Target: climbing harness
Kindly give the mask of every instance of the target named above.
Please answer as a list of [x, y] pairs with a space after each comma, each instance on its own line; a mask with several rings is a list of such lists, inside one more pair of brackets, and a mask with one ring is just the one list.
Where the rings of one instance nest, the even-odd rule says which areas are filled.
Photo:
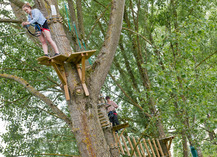
[[40, 28], [41, 27], [37, 24], [33, 24], [29, 25], [28, 26], [26, 25], [24, 26], [27, 30], [29, 33], [30, 34], [36, 37], [39, 37], [41, 35], [42, 31]]

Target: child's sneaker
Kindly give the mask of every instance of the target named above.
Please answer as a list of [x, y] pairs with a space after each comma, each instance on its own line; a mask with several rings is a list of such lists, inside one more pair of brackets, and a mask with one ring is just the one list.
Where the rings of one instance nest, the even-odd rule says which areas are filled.
[[55, 56], [61, 55], [59, 53], [55, 53], [54, 57]]

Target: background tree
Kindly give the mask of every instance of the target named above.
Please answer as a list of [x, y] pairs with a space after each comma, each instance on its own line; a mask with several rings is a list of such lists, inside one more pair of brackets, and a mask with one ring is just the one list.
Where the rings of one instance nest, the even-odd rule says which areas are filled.
[[[215, 156], [216, 152], [216, 70], [215, 62], [216, 58], [216, 2], [211, 0], [206, 2], [198, 0], [189, 1], [163, 0], [151, 1], [129, 0], [125, 4], [122, 30], [119, 43], [109, 74], [102, 89], [104, 95], [111, 95], [117, 103], [121, 105], [121, 112], [118, 112], [122, 123], [128, 121], [131, 125], [126, 131], [137, 136], [152, 137], [156, 138], [175, 135], [174, 144], [174, 156], [190, 156], [190, 145], [194, 146], [198, 152], [199, 156]], [[98, 72], [96, 77], [92, 78], [93, 71], [98, 69], [96, 65], [103, 62], [103, 66], [107, 66], [107, 60], [102, 59], [111, 50], [103, 47], [107, 44], [102, 42], [107, 39], [111, 2], [107, 1], [85, 1], [80, 2], [68, 0], [71, 25], [74, 21], [79, 34], [79, 38], [84, 40], [89, 49], [98, 49], [102, 46], [101, 51], [94, 56], [95, 63], [90, 70], [89, 81], [93, 83], [88, 83], [89, 90], [97, 91], [85, 101], [82, 96], [76, 96], [72, 98], [74, 104], [80, 104], [67, 107], [62, 90], [59, 86], [60, 83], [52, 69], [37, 64], [35, 58], [41, 55], [40, 46], [25, 38], [26, 36], [17, 30], [18, 25], [14, 24], [14, 14], [3, 8], [0, 13], [4, 16], [4, 23], [9, 17], [12, 23], [2, 24], [1, 37], [1, 67], [2, 73], [16, 75], [23, 78], [31, 85], [51, 99], [69, 117], [79, 109], [85, 106], [84, 112], [87, 116], [94, 118], [87, 121], [100, 130], [98, 122], [94, 116], [100, 87], [103, 82], [108, 70]], [[9, 122], [8, 128], [9, 132], [3, 136], [8, 145], [4, 152], [10, 154], [46, 154], [50, 153], [79, 155], [76, 145], [80, 145], [81, 139], [76, 142], [76, 136], [70, 133], [71, 128], [61, 120], [56, 120], [60, 117], [41, 101], [30, 94], [20, 85], [11, 80], [1, 79], [1, 96], [2, 105], [1, 109], [2, 117]], [[80, 51], [76, 35], [73, 29], [69, 32], [66, 16], [64, 1], [58, 1], [59, 11], [63, 18], [65, 31], [71, 47], [74, 51]], [[34, 1], [43, 10], [44, 1]], [[53, 31], [53, 37], [58, 41], [57, 37]], [[113, 60], [109, 59], [108, 67]], [[48, 141], [56, 141], [53, 145]], [[68, 52], [62, 47], [63, 53]], [[27, 147], [30, 142], [33, 147]], [[68, 45], [62, 43], [58, 46]], [[28, 137], [41, 137], [32, 139]], [[13, 39], [9, 35], [14, 34]], [[77, 74], [74, 71], [70, 73]], [[40, 143], [41, 147], [37, 147]]]
[[[51, 110], [52, 114], [65, 122], [73, 133], [75, 137], [79, 151], [81, 156], [110, 156], [111, 154], [103, 133], [97, 114], [97, 105], [99, 93], [111, 64], [115, 53], [119, 38], [122, 24], [124, 1], [113, 1], [110, 3], [111, 13], [110, 19], [108, 19], [107, 35], [105, 39], [95, 63], [93, 65], [89, 71], [89, 77], [86, 78], [90, 95], [88, 98], [82, 93], [76, 93], [76, 89], [80, 87], [81, 85], [78, 74], [76, 71], [76, 65], [72, 63], [68, 63], [64, 64], [65, 70], [67, 74], [67, 80], [70, 93], [70, 101], [67, 101], [67, 107], [68, 112], [64, 112], [65, 109], [61, 110], [60, 108], [62, 105], [52, 100], [52, 96], [57, 96], [58, 93], [54, 91], [50, 91], [52, 95], [50, 98], [44, 94], [39, 89], [44, 87], [36, 80], [41, 77], [26, 75], [26, 78], [18, 73], [9, 71], [3, 66], [4, 69], [0, 77], [5, 78], [4, 81], [8, 79], [13, 80], [19, 83], [15, 93], [9, 91], [8, 96], [12, 99], [11, 102], [16, 102], [13, 95], [19, 98], [17, 89], [26, 88], [30, 94], [36, 97], [36, 101], [41, 100], [46, 106], [47, 110]], [[73, 34], [67, 38], [67, 37], [62, 23], [56, 22], [50, 23], [51, 32], [55, 41], [56, 42], [61, 54], [68, 55], [72, 53], [72, 50], [70, 42], [76, 46], [73, 47], [75, 51], [82, 51], [76, 45], [78, 42]], [[37, 8], [41, 10], [45, 16], [49, 16], [51, 11], [50, 9], [50, 5], [55, 5], [59, 16], [58, 1], [52, 1], [35, 0], [34, 2]], [[77, 24], [80, 36], [82, 36], [83, 31], [82, 6], [80, 1], [76, 1], [76, 13], [71, 11], [72, 17], [75, 17], [79, 20], [73, 21]], [[22, 8], [23, 2], [18, 0], [11, 0], [10, 3], [14, 14], [19, 21], [23, 20], [25, 16]], [[33, 69], [29, 67], [27, 59], [24, 55], [19, 57], [22, 65], [27, 62], [26, 68], [40, 72], [39, 68], [34, 67]], [[22, 127], [19, 123], [13, 127], [16, 137], [21, 138], [19, 132]], [[9, 153], [15, 155], [22, 155], [26, 153], [25, 150], [20, 150], [16, 152], [12, 149]], [[4, 57], [9, 60], [10, 55], [7, 50], [6, 44], [3, 50]], [[63, 93], [62, 89], [57, 87], [58, 84], [51, 77], [50, 80], [56, 89]], [[19, 45], [14, 45], [13, 49], [15, 50], [16, 55], [20, 53], [19, 49]], [[49, 151], [56, 151], [49, 147]], [[26, 50], [30, 47], [26, 44]], [[26, 93], [27, 91], [22, 89], [22, 92]], [[46, 73], [44, 77], [49, 77]], [[46, 110], [45, 108], [41, 108], [41, 110]], [[64, 104], [62, 108], [66, 108]], [[113, 154], [113, 156], [117, 156], [117, 154]], [[10, 100], [4, 97], [7, 101]], [[36, 76], [39, 73], [35, 73]], [[26, 94], [28, 99], [29, 96]], [[31, 100], [28, 105], [32, 102]], [[14, 22], [12, 21], [8, 20], [10, 22]], [[33, 84], [31, 81], [33, 79]], [[5, 62], [3, 57], [4, 64]]]

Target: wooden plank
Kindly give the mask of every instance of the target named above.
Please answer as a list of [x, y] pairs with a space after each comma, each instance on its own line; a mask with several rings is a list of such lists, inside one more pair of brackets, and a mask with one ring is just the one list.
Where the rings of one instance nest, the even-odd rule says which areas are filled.
[[161, 156], [165, 156], [164, 155], [162, 148], [158, 139], [156, 139], [159, 150], [160, 150]]
[[[145, 155], [145, 152], [141, 143], [141, 141], [139, 142], [139, 145], [141, 149], [141, 152], [142, 152], [142, 156], [147, 156]], [[136, 139], [139, 140], [139, 139]], [[140, 140], [141, 140], [141, 139]]]
[[106, 127], [110, 127], [110, 124], [106, 123], [108, 124], [105, 124], [101, 125], [102, 128]]
[[70, 100], [69, 92], [68, 87], [67, 85], [64, 85], [65, 96], [67, 101]]
[[125, 155], [125, 153], [123, 149], [122, 145], [120, 141], [120, 139], [117, 133], [116, 136], [119, 146], [120, 149], [122, 154]]
[[170, 157], [171, 157], [170, 148], [170, 144], [171, 146], [172, 139], [170, 139], [170, 142], [168, 146], [168, 142], [166, 145], [169, 156]]
[[113, 126], [112, 130], [116, 131], [114, 130], [120, 130], [120, 129], [128, 127], [130, 125], [127, 123], [123, 123], [125, 124], [121, 124], [119, 125]]
[[172, 141], [172, 137], [169, 142], [169, 147], [168, 147], [170, 151], [170, 149]]
[[40, 62], [46, 60], [50, 60], [50, 57], [46, 56], [42, 56], [36, 59]]
[[140, 157], [142, 157], [138, 146], [136, 141], [134, 137], [132, 137], [134, 144], [136, 148], [137, 152], [139, 156]]
[[84, 90], [85, 95], [88, 96], [89, 96], [89, 92], [87, 87], [85, 83], [82, 83], [82, 86]]
[[126, 128], [124, 128], [121, 133], [120, 136], [122, 136], [124, 131], [125, 131]]
[[59, 69], [55, 63], [51, 62], [51, 63], [55, 70], [58, 75], [59, 78], [63, 84], [64, 85], [66, 85], [66, 81]]
[[51, 57], [51, 59], [52, 59], [58, 62], [62, 63], [68, 59], [68, 56], [66, 56], [61, 54], [56, 56]]
[[82, 83], [85, 83], [85, 56], [83, 54], [82, 59]]
[[[115, 132], [113, 130], [113, 136], [115, 140], [115, 147], [118, 147], [117, 142], [116, 135], [115, 137]], [[118, 148], [118, 150], [120, 154], [120, 150]]]
[[152, 140], [152, 141], [155, 149], [158, 157], [160, 157], [160, 155], [157, 147], [155, 141], [154, 137]]
[[154, 157], [156, 157], [155, 153], [152, 146], [150, 139], [148, 139], [148, 142], [152, 152], [153, 156]]
[[51, 63], [52, 62], [59, 65], [63, 66], [64, 64], [64, 62], [61, 62], [57, 60], [51, 59]]
[[39, 64], [49, 66], [51, 66], [50, 58], [47, 56], [44, 56], [40, 57], [37, 59]]
[[147, 152], [149, 157], [151, 157], [151, 155], [149, 151], [148, 147], [144, 138], [143, 137], [143, 142]]
[[132, 144], [130, 139], [127, 135], [127, 139], [130, 145], [131, 149], [131, 151], [135, 152], [133, 153], [134, 155], [134, 157], [137, 157]]
[[90, 51], [86, 51], [76, 52], [71, 54], [66, 61], [69, 62], [74, 62], [74, 63], [78, 60], [78, 62], [76, 63], [80, 63], [81, 59], [80, 61], [79, 58], [77, 60], [77, 57], [82, 56], [80, 55], [86, 53], [89, 55], [85, 55], [85, 59], [87, 59], [91, 57], [94, 53], [95, 52], [97, 51], [95, 50], [88, 50]]
[[84, 54], [80, 54], [79, 56], [78, 54], [76, 58], [74, 58], [74, 63], [76, 64], [80, 64], [81, 63], [82, 55]]
[[126, 143], [123, 135], [121, 135], [121, 138], [123, 142], [128, 156], [130, 156], [130, 153], [128, 147]]
[[[82, 85], [84, 92], [86, 96], [89, 96], [89, 92], [85, 83], [82, 83]], [[80, 68], [78, 64], [76, 65], [77, 71], [79, 75], [80, 80], [82, 80], [82, 73]]]

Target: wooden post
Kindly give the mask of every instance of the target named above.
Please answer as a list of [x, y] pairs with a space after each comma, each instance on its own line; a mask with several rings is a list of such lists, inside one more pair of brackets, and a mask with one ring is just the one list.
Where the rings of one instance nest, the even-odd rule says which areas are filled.
[[[140, 140], [139, 145], [140, 147], [142, 152], [142, 156], [145, 156], [145, 152], [141, 143], [141, 142]], [[137, 140], [139, 140], [138, 138]]]
[[148, 142], [152, 152], [153, 156], [154, 157], [156, 157], [155, 153], [152, 146], [150, 139], [148, 139]]
[[131, 148], [131, 151], [135, 152], [133, 153], [134, 155], [134, 157], [137, 157], [132, 144], [130, 139], [127, 135], [127, 138]]
[[85, 83], [85, 55], [83, 54], [81, 54], [82, 58], [82, 84]]
[[[114, 131], [113, 130], [113, 134], [115, 141], [115, 147], [118, 147], [117, 143], [117, 139]], [[120, 154], [120, 150], [118, 148], [119, 152]]]
[[158, 146], [159, 149], [162, 156], [164, 156], [164, 154], [159, 141], [160, 140], [156, 139]]
[[122, 134], [121, 136], [122, 140], [124, 144], [126, 151], [128, 156], [130, 156], [130, 153], [127, 145], [123, 136]]
[[82, 85], [84, 91], [86, 96], [89, 96], [89, 92], [85, 83], [82, 83], [82, 72], [78, 64], [76, 66], [78, 74], [79, 74], [79, 77], [81, 81]]
[[121, 142], [120, 142], [118, 134], [116, 134], [117, 140], [119, 145], [120, 151], [121, 149], [122, 154], [126, 154], [125, 153], [122, 146]]
[[160, 157], [160, 155], [157, 147], [155, 142], [154, 138], [152, 139], [156, 152], [158, 157]]
[[151, 155], [149, 151], [148, 147], [144, 138], [143, 137], [143, 142], [147, 152], [149, 157], [151, 157]]
[[53, 62], [51, 62], [51, 63], [55, 70], [58, 75], [59, 78], [64, 85], [66, 85], [66, 81], [62, 74], [57, 66], [58, 65]]
[[137, 143], [134, 137], [132, 137], [134, 143], [139, 156], [140, 157], [142, 157], [141, 154], [139, 150], [139, 145], [137, 145]]
[[68, 85], [64, 85], [65, 96], [67, 101], [70, 100], [69, 92], [68, 87]]

